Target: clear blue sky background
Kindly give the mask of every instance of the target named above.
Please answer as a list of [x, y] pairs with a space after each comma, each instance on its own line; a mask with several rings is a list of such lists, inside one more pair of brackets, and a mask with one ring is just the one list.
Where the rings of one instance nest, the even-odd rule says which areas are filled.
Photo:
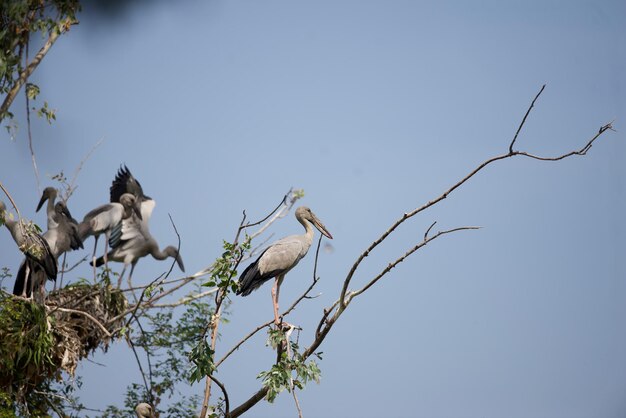
[[[567, 2], [269, 1], [260, 2], [190, 1], [130, 4], [118, 17], [104, 18], [87, 6], [79, 25], [57, 42], [33, 77], [58, 118], [51, 127], [38, 118], [33, 121], [34, 143], [42, 176], [71, 172], [99, 139], [104, 141], [83, 168], [70, 207], [76, 218], [108, 199], [109, 184], [120, 163], [126, 163], [157, 203], [150, 227], [162, 246], [177, 242], [167, 215], [171, 214], [182, 237], [182, 256], [191, 274], [210, 264], [220, 253], [222, 239], [232, 239], [243, 208], [255, 219], [272, 209], [291, 186], [306, 190], [302, 203], [312, 207], [335, 237], [332, 252], [324, 253], [319, 266], [321, 296], [302, 305], [289, 320], [304, 327], [300, 344], [309, 342], [323, 308], [337, 299], [343, 279], [356, 257], [399, 216], [439, 195], [483, 160], [505, 151], [528, 105], [543, 83], [548, 83], [518, 141], [517, 149], [553, 156], [582, 146], [603, 125], [615, 119], [616, 133], [606, 133], [587, 155], [552, 164], [517, 158], [491, 166], [441, 204], [408, 223], [366, 260], [353, 286], [364, 283], [423, 236], [425, 229], [436, 219], [439, 229], [476, 224], [485, 229], [444, 237], [413, 256], [352, 306], [323, 345], [322, 384], [311, 384], [299, 394], [305, 417], [623, 417], [626, 413], [626, 230], [626, 146], [624, 134], [626, 54], [626, 3], [619, 1]], [[81, 398], [92, 408], [121, 402], [125, 384], [139, 376], [123, 342], [78, 370], [85, 375]], [[38, 195], [27, 145], [22, 98], [13, 106], [21, 126], [15, 141], [0, 140], [0, 177], [25, 214], [43, 225], [44, 215], [34, 213]], [[260, 334], [218, 372], [236, 405], [258, 389], [257, 373], [270, 367], [273, 357]], [[223, 328], [218, 355], [272, 314], [269, 286], [244, 299], [233, 298], [231, 322]], [[308, 286], [313, 267], [311, 254], [287, 277], [280, 295], [285, 306]], [[285, 393], [272, 405], [261, 403], [249, 416], [295, 417], [292, 397]], [[17, 270], [20, 257], [5, 231], [0, 236], [0, 265]], [[145, 258], [137, 265], [135, 282], [147, 282], [170, 265]], [[291, 216], [275, 226], [275, 238], [302, 230]], [[201, 392], [201, 384], [187, 390]]]

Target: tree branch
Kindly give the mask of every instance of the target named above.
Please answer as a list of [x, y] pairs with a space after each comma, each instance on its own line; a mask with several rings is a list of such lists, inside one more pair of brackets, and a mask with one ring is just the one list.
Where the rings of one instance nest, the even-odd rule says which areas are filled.
[[67, 17], [56, 26], [51, 32], [46, 42], [33, 59], [20, 74], [13, 87], [9, 91], [2, 104], [0, 107], [0, 121], [4, 119], [11, 105], [21, 88], [40, 63], [54, 43], [56, 42], [59, 36], [67, 31], [71, 25], [77, 22], [74, 19]]
[[[429, 237], [430, 232], [436, 223], [432, 223], [425, 233], [422, 241], [410, 249], [394, 261], [390, 263], [376, 276], [357, 291], [348, 293], [350, 283], [362, 261], [399, 226], [408, 219], [440, 202], [483, 169], [494, 162], [517, 156], [521, 156], [544, 161], [558, 161], [574, 155], [584, 156], [591, 148], [596, 139], [609, 129], [613, 131], [612, 122], [602, 126], [599, 130], [581, 149], [568, 152], [555, 157], [545, 157], [519, 151], [513, 151], [513, 147], [536, 101], [544, 89], [544, 85], [531, 103], [511, 142], [507, 153], [489, 158], [475, 168], [436, 198], [413, 210], [405, 213], [397, 220], [360, 254], [348, 273], [345, 279], [341, 290], [339, 299], [328, 308], [324, 309], [322, 317], [315, 333], [314, 341], [301, 353], [304, 361], [313, 354], [324, 340], [336, 322], [353, 298], [363, 293], [369, 289], [391, 270], [409, 256], [433, 240], [445, 235], [458, 231], [478, 229], [478, 227], [468, 226], [441, 231]], [[268, 392], [268, 388], [262, 387], [239, 406], [232, 411], [228, 417], [233, 418], [239, 416], [248, 410], [265, 397]], [[243, 340], [232, 350], [225, 357], [241, 345]], [[260, 326], [251, 335], [265, 326]]]

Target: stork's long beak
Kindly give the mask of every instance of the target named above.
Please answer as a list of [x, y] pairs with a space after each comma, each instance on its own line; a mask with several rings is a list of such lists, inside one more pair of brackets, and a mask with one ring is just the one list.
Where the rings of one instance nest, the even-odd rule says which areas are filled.
[[69, 219], [73, 219], [69, 210], [66, 205], [63, 205], [62, 208], [62, 213]]
[[328, 231], [321, 221], [314, 215], [313, 216], [313, 221], [316, 227], [322, 234], [330, 239], [333, 239], [332, 235]]
[[178, 255], [177, 253], [176, 260], [178, 265], [182, 272], [185, 272], [185, 270], [182, 258], [179, 253]]
[[49, 198], [48, 194], [44, 192], [37, 206], [36, 211], [37, 212], [40, 210], [43, 205], [48, 199]]

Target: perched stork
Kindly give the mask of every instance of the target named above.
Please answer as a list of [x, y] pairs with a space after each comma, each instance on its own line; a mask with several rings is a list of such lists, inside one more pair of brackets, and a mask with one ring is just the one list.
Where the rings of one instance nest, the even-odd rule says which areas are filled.
[[314, 234], [313, 225], [325, 236], [332, 239], [331, 235], [322, 223], [308, 207], [298, 207], [295, 212], [296, 219], [305, 227], [305, 235], [292, 235], [279, 240], [269, 246], [257, 259], [244, 270], [239, 281], [239, 286], [236, 295], [246, 296], [270, 279], [276, 278], [272, 290], [272, 296], [275, 320], [276, 325], [280, 324], [278, 312], [278, 302], [280, 286], [285, 276], [307, 253], [311, 245]]
[[154, 418], [152, 406], [146, 403], [140, 403], [135, 407], [135, 412], [138, 418]]
[[[0, 219], [8, 229], [18, 247], [26, 256], [25, 266], [29, 269], [43, 271], [43, 276], [55, 281], [57, 276], [57, 261], [47, 241], [39, 234], [34, 230], [34, 226], [28, 225], [25, 221], [21, 219], [17, 221], [9, 219], [4, 202], [0, 201]], [[32, 280], [27, 287], [24, 276], [21, 282], [18, 274], [14, 289], [14, 294], [24, 296], [30, 296], [32, 293], [33, 284]]]
[[[49, 246], [51, 253], [57, 264], [60, 256], [66, 252], [72, 250], [76, 250], [83, 247], [82, 241], [78, 234], [78, 227], [76, 222], [69, 211], [65, 203], [60, 201], [54, 204], [54, 212], [48, 221], [50, 227], [42, 236]], [[19, 294], [27, 296], [31, 296], [33, 288], [38, 290], [43, 299], [43, 288], [45, 284], [46, 273], [27, 257], [21, 264], [17, 274], [14, 290], [14, 294]]]
[[[124, 263], [124, 267], [118, 279], [118, 287], [121, 286], [121, 282], [127, 267], [132, 266], [128, 278], [129, 286], [133, 287], [131, 281], [135, 266], [140, 258], [150, 255], [157, 260], [162, 260], [171, 257], [175, 259], [180, 269], [184, 272], [184, 265], [181, 257], [176, 247], [169, 246], [160, 251], [158, 243], [151, 234], [149, 230], [149, 221], [156, 202], [144, 193], [140, 183], [125, 165], [119, 169], [110, 189], [110, 197], [112, 202], [118, 201], [124, 194], [129, 193], [134, 195], [140, 207], [141, 216], [135, 213], [122, 221], [121, 234], [110, 241], [111, 250], [106, 255], [106, 259], [113, 261]], [[104, 262], [105, 256], [95, 259], [95, 266], [101, 266]]]
[[[79, 235], [78, 225], [76, 220], [72, 216], [64, 202], [61, 201], [54, 204], [54, 214], [52, 217], [53, 221], [49, 223], [48, 229], [43, 235], [50, 246], [53, 254], [56, 258], [68, 251], [80, 249], [84, 248], [82, 239]], [[51, 224], [56, 226], [51, 228]]]
[[112, 234], [117, 236], [121, 236], [122, 224], [123, 220], [128, 218], [135, 214], [141, 221], [142, 217], [139, 202], [133, 194], [125, 193], [120, 196], [119, 202], [113, 202], [99, 206], [86, 214], [78, 227], [79, 235], [83, 240], [89, 236], [93, 235], [95, 240], [92, 258], [95, 264], [95, 257], [98, 239], [101, 234], [105, 233], [105, 257], [104, 261], [106, 265], [108, 260], [106, 256]]

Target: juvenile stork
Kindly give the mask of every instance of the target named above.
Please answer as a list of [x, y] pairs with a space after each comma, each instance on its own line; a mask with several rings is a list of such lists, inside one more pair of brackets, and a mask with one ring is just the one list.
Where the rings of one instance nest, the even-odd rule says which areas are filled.
[[93, 235], [95, 240], [92, 258], [95, 264], [95, 257], [98, 239], [101, 234], [105, 233], [105, 256], [104, 261], [106, 265], [108, 261], [106, 256], [110, 244], [111, 236], [117, 237], [121, 236], [122, 224], [123, 220], [128, 218], [135, 214], [141, 221], [142, 217], [138, 201], [133, 194], [125, 193], [120, 197], [119, 202], [113, 202], [99, 206], [86, 214], [78, 227], [79, 236], [83, 239]]
[[[82, 241], [78, 234], [78, 227], [69, 210], [64, 202], [60, 201], [54, 204], [54, 212], [47, 223], [51, 226], [42, 236], [49, 246], [52, 255], [55, 259], [57, 264], [60, 256], [66, 252], [72, 250], [76, 250], [83, 247]], [[27, 257], [21, 264], [16, 277], [16, 281], [14, 289], [14, 294], [20, 294], [24, 296], [31, 296], [33, 289], [38, 289], [42, 299], [43, 297], [46, 273]]]
[[295, 216], [305, 229], [305, 235], [292, 235], [281, 239], [270, 245], [257, 259], [244, 270], [239, 281], [239, 286], [236, 295], [246, 296], [270, 279], [275, 278], [274, 285], [271, 292], [276, 326], [281, 323], [278, 313], [278, 302], [280, 287], [285, 276], [307, 253], [311, 245], [314, 234], [313, 225], [323, 234], [330, 239], [333, 238], [319, 219], [308, 207], [298, 207], [295, 212]]
[[154, 418], [152, 406], [146, 403], [140, 403], [135, 407], [135, 412], [138, 418]]
[[[44, 277], [56, 281], [57, 273], [57, 261], [47, 241], [41, 235], [36, 232], [33, 225], [29, 225], [22, 219], [16, 221], [9, 218], [5, 203], [0, 200], [0, 220], [7, 227], [19, 249], [24, 253], [27, 258], [25, 262], [28, 268], [33, 270], [37, 269], [43, 272]], [[17, 277], [14, 289], [14, 294], [22, 296], [30, 296], [32, 293], [33, 282], [32, 281], [26, 286], [25, 277], [20, 281], [20, 277]]]
[[[149, 255], [158, 260], [164, 260], [170, 257], [175, 259], [181, 271], [185, 272], [183, 261], [176, 247], [172, 246], [167, 246], [161, 251], [157, 242], [150, 234], [148, 230], [143, 230], [136, 224], [130, 224], [130, 230], [124, 230], [128, 226], [123, 224], [121, 239], [111, 242], [111, 250], [106, 256], [109, 260], [124, 263], [124, 266], [118, 280], [118, 287], [120, 287], [122, 279], [126, 270], [129, 265], [131, 266], [128, 282], [132, 288], [131, 281], [134, 269], [139, 259]], [[104, 264], [104, 256], [98, 258], [95, 262], [95, 266], [98, 267]]]
[[54, 204], [54, 213], [52, 217], [52, 222], [48, 221], [48, 229], [43, 235], [50, 246], [53, 254], [56, 258], [68, 251], [80, 249], [84, 248], [82, 239], [79, 235], [78, 225], [76, 220], [72, 216], [67, 206], [64, 202], [61, 201]]
[[[126, 192], [134, 195], [139, 205], [141, 216], [135, 213], [122, 221], [121, 234], [110, 242], [111, 250], [105, 255], [108, 260], [124, 263], [123, 269], [118, 279], [118, 287], [122, 286], [121, 282], [127, 267], [131, 266], [128, 282], [132, 288], [131, 280], [135, 267], [140, 258], [150, 255], [157, 260], [162, 260], [171, 257], [175, 259], [180, 269], [184, 272], [184, 265], [181, 257], [176, 247], [169, 246], [160, 251], [158, 243], [151, 234], [149, 228], [149, 220], [155, 205], [155, 201], [144, 193], [141, 185], [125, 165], [119, 169], [110, 189], [110, 197], [112, 202], [118, 201]], [[104, 262], [105, 256], [95, 259], [95, 266], [101, 266]]]
[[121, 197], [128, 192], [136, 197], [141, 213], [141, 219], [147, 229], [147, 226], [153, 210], [156, 204], [153, 199], [145, 194], [140, 183], [132, 174], [126, 165], [119, 168], [110, 188], [110, 202], [121, 202]]

